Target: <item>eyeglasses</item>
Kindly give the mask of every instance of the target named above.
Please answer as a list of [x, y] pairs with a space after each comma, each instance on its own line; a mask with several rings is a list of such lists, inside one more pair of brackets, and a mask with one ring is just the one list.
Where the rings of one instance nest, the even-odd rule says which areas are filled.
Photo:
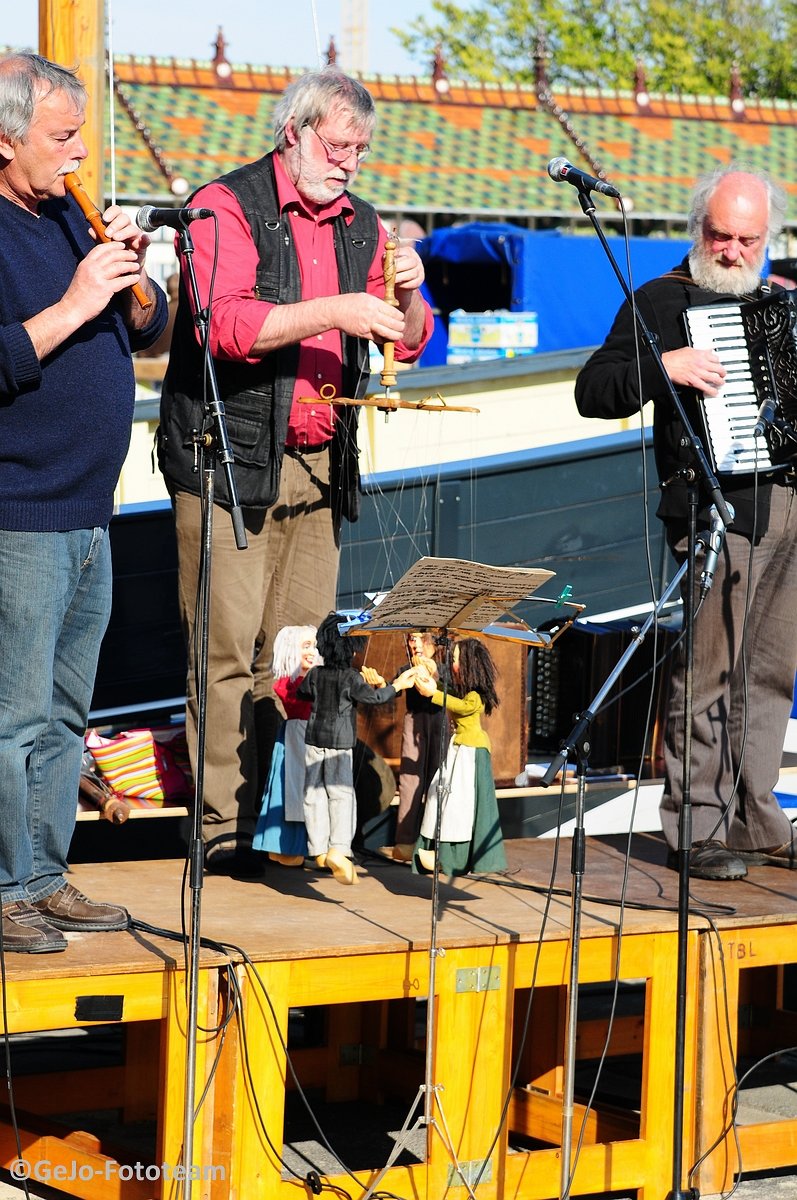
[[358, 162], [362, 162], [369, 154], [370, 150], [369, 144], [349, 145], [336, 145], [329, 142], [319, 134], [313, 126], [304, 126], [312, 131], [322, 144], [330, 161], [341, 166], [351, 155], [356, 155]]

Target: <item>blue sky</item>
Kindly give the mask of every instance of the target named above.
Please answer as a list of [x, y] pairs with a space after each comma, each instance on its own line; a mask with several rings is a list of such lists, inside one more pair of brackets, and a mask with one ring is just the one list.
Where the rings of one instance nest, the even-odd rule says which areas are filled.
[[[270, 0], [158, 0], [107, 0], [107, 10], [112, 22], [114, 53], [173, 55], [177, 57], [210, 58], [217, 30], [222, 25], [231, 61], [306, 68], [318, 66], [316, 30], [322, 51], [326, 49], [330, 36], [334, 36], [340, 53], [344, 43], [344, 13], [358, 8], [367, 10], [367, 32], [362, 44], [366, 53], [366, 70], [386, 74], [428, 74], [431, 65], [425, 61], [413, 62], [403, 51], [389, 29], [429, 12], [429, 0], [406, 0], [398, 6], [393, 0], [347, 0], [292, 0], [292, 4]], [[14, 0], [4, 5], [0, 40], [8, 46], [37, 46], [38, 0]], [[339, 60], [344, 70], [353, 65]]]

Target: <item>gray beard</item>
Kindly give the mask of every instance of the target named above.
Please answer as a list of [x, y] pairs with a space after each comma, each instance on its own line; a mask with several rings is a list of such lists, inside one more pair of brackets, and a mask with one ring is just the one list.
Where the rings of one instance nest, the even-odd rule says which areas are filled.
[[693, 280], [704, 290], [722, 294], [741, 295], [755, 292], [760, 285], [760, 269], [763, 264], [764, 252], [760, 254], [758, 262], [730, 268], [721, 266], [706, 248], [701, 243], [692, 247], [689, 254], [689, 264]]

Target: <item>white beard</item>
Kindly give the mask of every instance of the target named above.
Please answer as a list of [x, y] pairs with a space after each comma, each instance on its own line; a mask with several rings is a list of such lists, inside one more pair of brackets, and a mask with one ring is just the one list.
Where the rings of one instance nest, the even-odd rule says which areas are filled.
[[732, 267], [723, 266], [701, 242], [692, 247], [689, 254], [689, 263], [693, 280], [703, 289], [712, 292], [736, 295], [742, 295], [755, 292], [760, 283], [760, 271], [764, 261], [765, 249], [760, 252], [755, 262], [751, 264], [738, 263]]

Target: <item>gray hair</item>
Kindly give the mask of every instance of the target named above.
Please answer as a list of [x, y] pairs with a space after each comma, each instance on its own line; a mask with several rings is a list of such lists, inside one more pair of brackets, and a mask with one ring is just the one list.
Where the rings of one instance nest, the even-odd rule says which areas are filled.
[[314, 127], [338, 104], [350, 113], [353, 123], [372, 133], [376, 123], [376, 112], [373, 98], [368, 90], [356, 80], [335, 69], [326, 68], [319, 71], [308, 73], [293, 81], [286, 89], [278, 101], [274, 111], [274, 143], [278, 151], [284, 150], [287, 144], [286, 131], [287, 126], [292, 120], [297, 134], [306, 126]]
[[731, 163], [699, 178], [694, 187], [687, 225], [687, 231], [691, 237], [697, 238], [701, 232], [711, 198], [718, 184], [727, 176], [738, 173], [750, 175], [760, 181], [766, 189], [769, 203], [767, 238], [772, 241], [779, 235], [784, 226], [787, 206], [787, 197], [785, 191], [770, 178], [765, 172], [751, 168], [741, 163]]
[[[288, 677], [295, 678], [300, 674], [302, 653], [301, 646], [303, 641], [310, 640], [315, 645], [317, 630], [315, 626], [286, 626], [279, 630], [274, 641], [273, 652], [272, 670], [275, 678]], [[320, 663], [320, 657], [316, 652], [315, 661]]]
[[54, 63], [34, 53], [25, 51], [13, 54], [0, 61], [0, 133], [8, 141], [15, 143], [24, 142], [33, 120], [36, 104], [39, 99], [56, 91], [63, 91], [81, 110], [85, 107], [87, 96], [85, 87], [74, 71]]

